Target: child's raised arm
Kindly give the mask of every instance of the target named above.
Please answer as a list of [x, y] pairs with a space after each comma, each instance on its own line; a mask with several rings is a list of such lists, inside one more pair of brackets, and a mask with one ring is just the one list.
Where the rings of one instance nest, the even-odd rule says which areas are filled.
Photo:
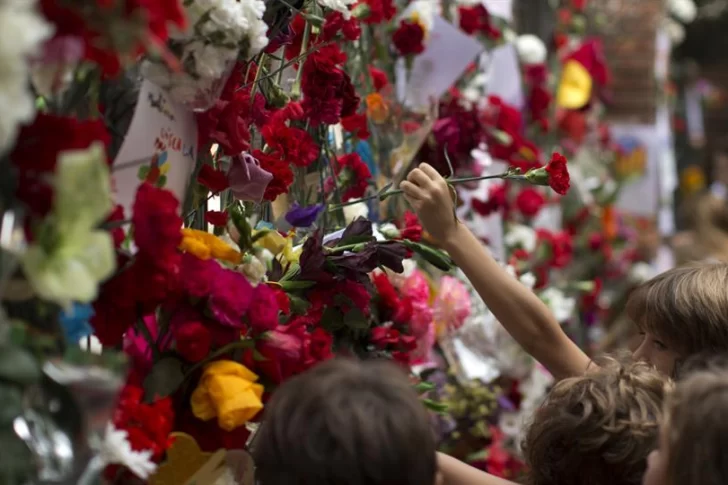
[[591, 360], [577, 345], [570, 340], [548, 308], [533, 292], [507, 273], [492, 257], [472, 232], [455, 218], [453, 204], [449, 188], [443, 177], [431, 165], [423, 164], [419, 168], [412, 171], [401, 185], [407, 199], [417, 213], [426, 231], [441, 244], [469, 279], [475, 289], [488, 307], [505, 328], [525, 350], [543, 365], [558, 379], [584, 374]]
[[445, 454], [438, 453], [437, 460], [438, 466], [438, 470], [442, 478], [442, 485], [516, 485], [515, 483], [505, 480], [499, 478], [481, 471]]

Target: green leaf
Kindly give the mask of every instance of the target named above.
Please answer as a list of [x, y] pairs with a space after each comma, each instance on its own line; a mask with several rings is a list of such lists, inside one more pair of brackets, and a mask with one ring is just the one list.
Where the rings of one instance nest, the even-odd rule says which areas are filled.
[[426, 407], [430, 410], [435, 412], [439, 414], [445, 414], [448, 409], [448, 405], [446, 404], [436, 402], [430, 399], [422, 399], [422, 401]]
[[145, 395], [145, 401], [150, 402], [158, 398], [163, 398], [169, 396], [175, 392], [182, 383], [184, 379], [184, 374], [182, 368], [182, 363], [179, 359], [172, 357], [164, 357], [155, 364], [143, 384]]
[[330, 332], [333, 332], [341, 329], [345, 327], [344, 316], [340, 311], [334, 307], [329, 306], [323, 313], [321, 319], [321, 323], [322, 327]]
[[315, 286], [316, 282], [306, 281], [295, 281], [283, 280], [279, 282], [280, 287], [286, 292], [291, 291], [307, 289]]
[[416, 392], [420, 393], [420, 394], [428, 392], [433, 390], [436, 387], [431, 383], [426, 381], [422, 381], [415, 385], [415, 388]]
[[166, 186], [167, 180], [167, 176], [165, 175], [161, 175], [158, 179], [156, 185], [158, 188], [162, 188]]
[[139, 180], [145, 180], [150, 170], [149, 166], [144, 165], [140, 167], [138, 171], [138, 175], [137, 175]]
[[255, 361], [262, 362], [269, 360], [256, 349], [253, 349], [253, 357]]
[[0, 379], [1, 379], [21, 385], [29, 385], [38, 381], [41, 376], [41, 370], [39, 364], [30, 353], [21, 348], [12, 346], [2, 346], [0, 349]]
[[405, 246], [425, 259], [426, 261], [442, 271], [449, 271], [455, 268], [455, 265], [449, 256], [444, 252], [426, 245], [407, 240], [401, 241]]
[[301, 315], [305, 314], [310, 306], [309, 302], [299, 297], [289, 295], [291, 310], [294, 314]]
[[353, 330], [361, 330], [369, 328], [370, 324], [369, 320], [363, 312], [357, 308], [355, 308], [348, 311], [344, 316], [344, 322], [345, 326]]

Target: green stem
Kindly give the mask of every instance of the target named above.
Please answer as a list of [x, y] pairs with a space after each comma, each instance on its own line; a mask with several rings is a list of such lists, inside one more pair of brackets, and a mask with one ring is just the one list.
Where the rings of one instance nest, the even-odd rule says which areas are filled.
[[256, 343], [252, 340], [241, 340], [235, 342], [229, 343], [210, 355], [205, 359], [199, 362], [190, 368], [185, 375], [185, 379], [189, 378], [195, 372], [207, 364], [225, 355], [238, 349], [244, 349], [253, 348]]
[[[301, 95], [302, 67], [303, 66], [299, 66], [297, 71], [295, 81], [291, 93], [291, 99], [296, 100], [300, 99]], [[303, 34], [300, 57], [304, 55], [308, 49], [308, 45], [311, 33], [311, 24], [308, 22], [306, 22]]]
[[[446, 179], [449, 185], [456, 185], [492, 179], [501, 179], [524, 180], [524, 175], [516, 175], [511, 172], [506, 172], [501, 174], [483, 176]], [[344, 207], [377, 199], [383, 201], [392, 196], [403, 194], [403, 190], [399, 189], [393, 189], [370, 196], [361, 198], [354, 201], [331, 205], [328, 210], [331, 212], [338, 210]]]

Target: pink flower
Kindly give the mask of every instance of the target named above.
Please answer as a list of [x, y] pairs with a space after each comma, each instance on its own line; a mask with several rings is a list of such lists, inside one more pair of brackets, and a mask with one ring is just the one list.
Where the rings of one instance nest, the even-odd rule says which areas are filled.
[[405, 281], [401, 289], [402, 294], [412, 299], [413, 301], [413, 305], [419, 302], [427, 304], [430, 298], [430, 289], [428, 281], [422, 272], [416, 269]]
[[433, 304], [433, 314], [436, 323], [444, 325], [451, 330], [455, 330], [461, 327], [471, 312], [471, 306], [470, 295], [466, 287], [458, 279], [448, 276], [444, 276], [440, 282], [440, 290]]
[[[124, 351], [129, 357], [132, 363], [132, 367], [139, 372], [145, 374], [151, 371], [153, 363], [152, 354], [152, 350], [146, 338], [136, 327], [132, 327], [126, 333], [124, 337], [123, 346]], [[144, 326], [146, 326], [152, 339], [156, 340], [158, 335], [158, 328], [155, 316], [148, 316], [143, 319]]]
[[239, 328], [243, 326], [243, 317], [248, 311], [251, 305], [253, 294], [253, 288], [244, 275], [232, 270], [228, 270], [218, 266], [217, 274], [215, 275], [212, 292], [210, 295], [208, 302], [209, 309], [217, 321], [223, 325]]

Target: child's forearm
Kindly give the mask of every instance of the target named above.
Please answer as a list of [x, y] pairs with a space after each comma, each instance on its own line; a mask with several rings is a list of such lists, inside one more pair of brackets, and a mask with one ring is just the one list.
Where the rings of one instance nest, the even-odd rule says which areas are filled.
[[458, 224], [456, 230], [443, 244], [455, 263], [461, 268], [489, 309], [504, 327], [525, 350], [548, 369], [558, 379], [582, 374], [588, 367], [590, 360], [567, 336], [548, 308], [535, 294], [505, 271], [492, 257], [470, 230], [462, 224]]
[[517, 485], [512, 482], [505, 480], [499, 478], [481, 471], [445, 454], [438, 453], [438, 467], [443, 479], [443, 485]]

